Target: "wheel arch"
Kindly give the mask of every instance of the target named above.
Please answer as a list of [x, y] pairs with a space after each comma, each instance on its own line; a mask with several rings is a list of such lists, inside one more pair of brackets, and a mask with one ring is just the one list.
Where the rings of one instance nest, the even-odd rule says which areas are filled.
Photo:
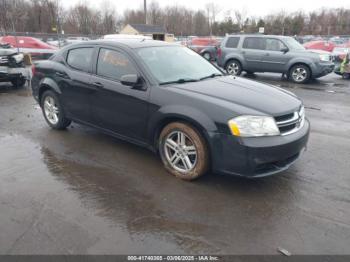
[[298, 61], [300, 62], [295, 62], [289, 65], [287, 73], [289, 78], [290, 73], [292, 68], [297, 65], [301, 65], [305, 66], [309, 69], [310, 73], [310, 78], [311, 78], [313, 73], [312, 68], [307, 62], [303, 61]]
[[[203, 137], [210, 152], [210, 139], [209, 132], [214, 132], [218, 129], [213, 120], [212, 120], [207, 116], [203, 113], [195, 109], [189, 107], [185, 107], [175, 107], [165, 108], [157, 112], [155, 116], [150, 119], [148, 129], [148, 138], [154, 150], [157, 151], [158, 147], [158, 142], [159, 136], [164, 127], [169, 124], [173, 122], [183, 122], [188, 124], [195, 128]], [[178, 111], [175, 110], [178, 109]]]
[[60, 88], [57, 84], [57, 83], [53, 81], [53, 80], [49, 78], [46, 78], [42, 80], [39, 85], [38, 100], [40, 104], [41, 98], [43, 93], [48, 90], [52, 90], [59, 94], [61, 94], [62, 93]]

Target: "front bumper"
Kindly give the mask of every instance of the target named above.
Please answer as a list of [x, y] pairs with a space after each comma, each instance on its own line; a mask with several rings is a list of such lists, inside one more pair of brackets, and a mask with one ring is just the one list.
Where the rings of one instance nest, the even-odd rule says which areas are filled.
[[314, 65], [312, 69], [312, 77], [314, 78], [318, 78], [326, 75], [333, 72], [335, 65], [334, 63], [318, 63]]
[[306, 148], [309, 135], [310, 125], [307, 119], [302, 129], [295, 133], [289, 135], [283, 136], [248, 138], [237, 138], [231, 135], [214, 133], [210, 133], [211, 139], [212, 164], [214, 172], [251, 177], [261, 177], [270, 175], [281, 172], [289, 168], [289, 166], [295, 162]]
[[26, 78], [27, 73], [25, 68], [12, 68], [4, 66], [0, 66], [0, 81], [9, 81], [14, 80], [20, 78]]

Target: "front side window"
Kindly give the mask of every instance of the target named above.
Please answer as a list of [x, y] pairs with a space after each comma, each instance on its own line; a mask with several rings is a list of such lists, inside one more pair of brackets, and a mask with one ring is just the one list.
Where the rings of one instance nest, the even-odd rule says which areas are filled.
[[265, 39], [261, 37], [248, 37], [244, 39], [243, 48], [246, 49], [250, 49], [265, 50], [266, 44], [266, 39]]
[[138, 49], [138, 54], [142, 60], [149, 69], [153, 75], [161, 84], [164, 83], [181, 80], [189, 80], [198, 81], [209, 76], [215, 75], [216, 76], [221, 76], [222, 74], [220, 71], [204, 58], [188, 48], [180, 46], [163, 46], [159, 47], [147, 47]]
[[132, 74], [137, 74], [137, 71], [127, 56], [117, 51], [101, 48], [99, 54], [97, 68], [97, 75], [109, 78], [115, 80], [119, 81], [123, 75]]
[[281, 51], [283, 49], [287, 47], [280, 41], [281, 40], [271, 38], [267, 38], [269, 39], [266, 39], [266, 50], [273, 51]]
[[238, 37], [229, 37], [226, 43], [225, 47], [230, 48], [237, 48], [240, 38]]
[[93, 48], [87, 48], [83, 47], [85, 48], [79, 48], [73, 49], [68, 52], [67, 61], [68, 65], [77, 70], [85, 72], [89, 72], [91, 67], [92, 56], [93, 52]]
[[289, 49], [294, 50], [305, 50], [304, 46], [302, 45], [297, 41], [293, 38], [291, 37], [287, 37], [283, 39], [286, 44], [288, 45]]

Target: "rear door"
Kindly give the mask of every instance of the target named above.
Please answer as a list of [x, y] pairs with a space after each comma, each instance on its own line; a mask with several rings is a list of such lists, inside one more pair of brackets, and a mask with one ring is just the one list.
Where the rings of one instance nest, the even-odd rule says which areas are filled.
[[262, 62], [263, 57], [265, 53], [265, 49], [266, 43], [265, 38], [261, 37], [245, 37], [242, 47], [242, 54], [245, 60], [245, 65], [244, 69], [249, 71], [258, 72], [263, 72], [266, 70], [265, 69]]
[[96, 67], [90, 83], [98, 88], [92, 98], [92, 105], [94, 124], [100, 127], [142, 142], [146, 139], [146, 134], [145, 130], [148, 117], [148, 99], [150, 90], [145, 80], [143, 89], [136, 89], [132, 87], [123, 85], [120, 80], [123, 75], [132, 74], [137, 74], [145, 79], [134, 60], [127, 53], [120, 49], [106, 47], [101, 47], [98, 53]]
[[90, 96], [93, 91], [91, 88], [90, 81], [92, 66], [92, 62], [94, 47], [90, 46], [86, 46], [82, 47], [79, 47], [68, 50], [65, 59], [66, 67], [58, 67], [55, 73], [55, 76], [58, 80], [59, 85], [62, 91], [62, 101], [64, 105], [64, 108], [68, 116], [77, 120], [84, 122], [91, 122]]
[[281, 40], [274, 38], [266, 38], [266, 48], [264, 56], [263, 54], [262, 62], [266, 72], [284, 72], [288, 69], [286, 67], [290, 59], [292, 58], [289, 52], [284, 52], [286, 51], [282, 49], [286, 49], [287, 47]]

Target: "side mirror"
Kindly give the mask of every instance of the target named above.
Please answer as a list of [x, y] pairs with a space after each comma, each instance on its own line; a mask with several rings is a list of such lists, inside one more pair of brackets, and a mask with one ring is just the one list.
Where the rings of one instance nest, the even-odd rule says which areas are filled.
[[285, 48], [281, 48], [280, 51], [284, 53], [286, 53], [290, 50], [286, 47]]
[[121, 82], [123, 85], [132, 87], [136, 89], [143, 89], [144, 84], [142, 78], [135, 74], [126, 74], [128, 75], [123, 75], [121, 78]]

